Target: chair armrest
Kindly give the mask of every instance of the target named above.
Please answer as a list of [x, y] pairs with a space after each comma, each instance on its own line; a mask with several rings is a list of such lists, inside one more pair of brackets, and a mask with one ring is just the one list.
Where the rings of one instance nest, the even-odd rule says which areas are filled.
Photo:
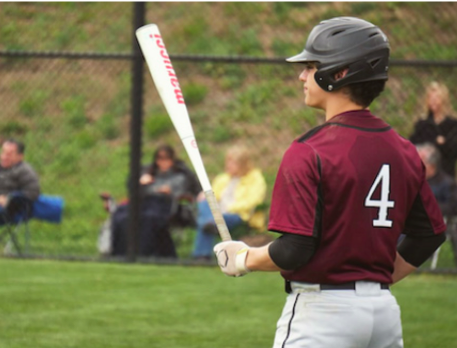
[[29, 198], [25, 196], [22, 192], [18, 191], [14, 191], [9, 194], [7, 203], [5, 207], [6, 214], [8, 219], [16, 221], [17, 220], [21, 220], [25, 218], [27, 219], [32, 216], [32, 211], [33, 201]]

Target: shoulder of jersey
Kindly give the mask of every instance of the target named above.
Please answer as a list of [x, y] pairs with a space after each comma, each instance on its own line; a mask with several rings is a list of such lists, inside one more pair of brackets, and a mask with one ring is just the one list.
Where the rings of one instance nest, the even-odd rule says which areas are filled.
[[329, 125], [328, 123], [325, 123], [310, 130], [304, 134], [299, 137], [296, 141], [300, 143], [303, 143], [314, 135], [318, 133], [321, 129]]

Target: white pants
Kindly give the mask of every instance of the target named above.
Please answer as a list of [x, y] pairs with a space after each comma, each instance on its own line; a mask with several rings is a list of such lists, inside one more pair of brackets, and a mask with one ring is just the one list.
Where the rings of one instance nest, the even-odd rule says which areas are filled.
[[400, 310], [395, 298], [388, 290], [381, 290], [380, 285], [376, 283], [360, 281], [356, 283], [356, 290], [320, 290], [318, 285], [291, 282], [293, 292], [288, 295], [281, 317], [278, 322], [274, 344], [273, 348], [403, 348], [403, 343]]

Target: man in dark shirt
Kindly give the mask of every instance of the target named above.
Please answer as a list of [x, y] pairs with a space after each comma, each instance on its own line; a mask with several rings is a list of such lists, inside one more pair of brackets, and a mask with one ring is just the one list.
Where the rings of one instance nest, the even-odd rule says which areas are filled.
[[428, 183], [440, 207], [440, 210], [447, 220], [447, 230], [446, 232], [451, 242], [454, 255], [454, 261], [457, 265], [457, 184], [453, 177], [444, 172], [441, 167], [441, 156], [439, 151], [432, 143], [426, 143], [422, 144], [416, 145], [419, 155], [425, 165], [426, 177]]
[[23, 143], [13, 139], [8, 139], [3, 143], [0, 158], [0, 213], [2, 216], [6, 212], [9, 214], [14, 214], [23, 209], [25, 203], [30, 208], [33, 201], [37, 199], [40, 193], [40, 188], [39, 179], [36, 173], [30, 165], [24, 161], [24, 155], [25, 147]]
[[[240, 276], [252, 271], [279, 271], [284, 279], [288, 295], [282, 315], [278, 322], [274, 347], [348, 348], [353, 347], [379, 348], [384, 347], [403, 347], [400, 311], [395, 299], [389, 290], [389, 284], [397, 282], [418, 268], [444, 241], [445, 225], [437, 203], [426, 181], [424, 167], [414, 146], [395, 132], [388, 124], [371, 114], [367, 107], [384, 89], [388, 67], [389, 45], [386, 37], [379, 28], [368, 22], [352, 17], [341, 17], [321, 22], [310, 33], [304, 51], [287, 61], [306, 64], [299, 78], [304, 84], [305, 105], [325, 110], [326, 122], [295, 140], [284, 155], [274, 186], [268, 229], [282, 235], [266, 247], [250, 248], [242, 242], [232, 241], [219, 243], [214, 249], [222, 271], [229, 276]], [[401, 233], [407, 235], [397, 250], [397, 240]]]
[[429, 143], [417, 144], [416, 147], [420, 157], [424, 164], [426, 173], [426, 178], [439, 205], [443, 216], [450, 217], [457, 214], [457, 186], [453, 177], [452, 177], [443, 170], [441, 164], [442, 164], [440, 152], [438, 150], [433, 144]]

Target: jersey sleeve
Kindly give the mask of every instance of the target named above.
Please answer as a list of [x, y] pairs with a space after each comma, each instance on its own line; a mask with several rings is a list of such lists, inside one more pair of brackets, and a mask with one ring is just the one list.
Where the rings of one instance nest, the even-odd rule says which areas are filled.
[[320, 164], [319, 156], [310, 146], [305, 143], [294, 142], [286, 152], [280, 166], [273, 190], [268, 228], [271, 231], [290, 233], [309, 236], [317, 236], [320, 221], [321, 205], [322, 200], [321, 195]]
[[404, 234], [419, 237], [426, 237], [445, 232], [446, 226], [438, 204], [429, 185], [424, 178], [420, 189], [414, 201], [405, 223]]

